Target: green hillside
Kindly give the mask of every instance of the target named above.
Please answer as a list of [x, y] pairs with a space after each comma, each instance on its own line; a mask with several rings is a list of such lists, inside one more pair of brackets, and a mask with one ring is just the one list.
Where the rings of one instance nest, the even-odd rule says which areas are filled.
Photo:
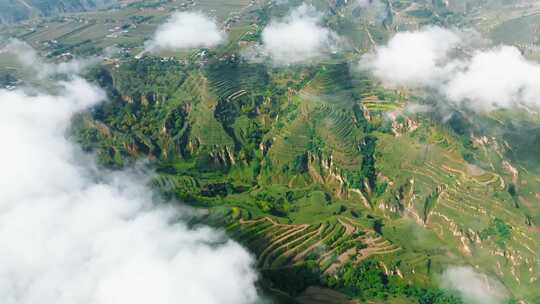
[[[109, 46], [119, 47], [120, 52], [88, 71], [85, 77], [107, 90], [108, 100], [74, 118], [71, 134], [84, 150], [96, 153], [99, 165], [113, 170], [127, 167], [143, 160], [153, 172], [151, 185], [165, 201], [180, 201], [201, 211], [191, 224], [208, 224], [221, 229], [252, 252], [261, 275], [260, 289], [284, 303], [465, 303], [455, 291], [444, 289], [441, 276], [450, 266], [469, 266], [499, 281], [509, 293], [508, 303], [540, 303], [540, 242], [540, 207], [539, 116], [534, 111], [502, 110], [480, 115], [457, 107], [412, 114], [409, 105], [423, 105], [437, 110], [438, 102], [412, 89], [386, 87], [356, 67], [361, 56], [399, 31], [434, 24], [452, 27], [473, 24], [506, 42], [507, 29], [517, 25], [522, 8], [514, 9], [511, 16], [495, 16], [487, 3], [485, 19], [478, 17], [481, 6], [456, 1], [446, 6], [442, 1], [380, 1], [372, 11], [355, 5], [350, 1], [311, 1], [321, 12], [323, 23], [347, 40], [341, 51], [310, 65], [279, 66], [247, 60], [242, 53], [260, 40], [261, 28], [273, 18], [281, 17], [302, 1], [281, 2], [230, 0], [225, 1], [197, 1], [192, 6], [198, 10], [214, 12], [220, 23], [228, 28], [229, 42], [216, 48], [143, 55], [143, 45], [171, 11], [186, 9], [181, 2], [171, 1], [134, 3], [120, 10], [68, 14], [54, 19], [40, 19], [1, 30], [2, 36], [12, 36], [27, 41], [50, 59], [59, 62], [64, 51], [79, 55], [105, 54]], [[516, 39], [529, 42], [533, 26]], [[12, 59], [0, 53], [0, 64], [11, 66]], [[13, 76], [5, 74], [5, 84], [14, 84]]]
[[[210, 59], [204, 67], [147, 57], [141, 60], [126, 62], [119, 70], [97, 69], [91, 74], [110, 90], [112, 101], [78, 117], [75, 122], [75, 135], [87, 150], [95, 150], [102, 165], [119, 168], [148, 156], [158, 172], [152, 183], [163, 195], [209, 211], [203, 221], [224, 229], [258, 256], [258, 267], [273, 286], [295, 297], [310, 285], [323, 285], [340, 290], [349, 296], [367, 299], [389, 299], [395, 297], [419, 301], [424, 289], [450, 304], [457, 299], [437, 289], [436, 275], [448, 265], [472, 265], [500, 279], [515, 297], [533, 299], [539, 296], [529, 285], [537, 281], [537, 254], [540, 242], [537, 236], [537, 207], [526, 205], [528, 195], [508, 169], [510, 159], [487, 145], [459, 134], [459, 120], [446, 124], [431, 114], [401, 114], [390, 120], [387, 115], [400, 110], [410, 97], [404, 92], [386, 90], [362, 76], [350, 74], [346, 61], [302, 68], [272, 68], [233, 59]], [[361, 267], [367, 267], [385, 280], [369, 292], [346, 279]], [[534, 187], [531, 180], [525, 187]]]

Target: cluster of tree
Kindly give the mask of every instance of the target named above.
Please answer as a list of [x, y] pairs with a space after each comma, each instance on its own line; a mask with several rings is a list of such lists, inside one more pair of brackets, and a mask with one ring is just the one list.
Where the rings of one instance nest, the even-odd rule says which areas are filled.
[[139, 60], [132, 60], [122, 64], [117, 72], [113, 74], [115, 88], [124, 96], [131, 98], [135, 102], [143, 100], [150, 102], [157, 101], [164, 101], [170, 98], [177, 90], [186, 78], [190, 68], [189, 66], [180, 65], [175, 59], [163, 59], [158, 57], [146, 56]]
[[484, 229], [480, 233], [480, 239], [483, 240], [491, 239], [501, 248], [506, 248], [506, 242], [511, 239], [512, 235], [512, 226], [506, 223], [500, 218], [495, 218], [489, 227]]
[[180, 65], [176, 62], [153, 57], [146, 57], [138, 61], [132, 61], [122, 64], [118, 71], [112, 72], [106, 67], [98, 67], [89, 71], [86, 77], [105, 88], [111, 101], [99, 105], [92, 109], [92, 117], [96, 122], [92, 128], [83, 123], [76, 124], [74, 129], [77, 140], [87, 150], [96, 149], [100, 165], [116, 168], [124, 166], [126, 159], [130, 159], [139, 154], [152, 157], [177, 156], [182, 153], [180, 147], [186, 147], [182, 143], [187, 114], [185, 110], [174, 97], [176, 92], [185, 79], [187, 67]]
[[385, 300], [391, 298], [407, 298], [412, 299], [422, 304], [463, 304], [463, 301], [456, 295], [448, 291], [436, 288], [429, 288], [416, 286], [408, 283], [399, 277], [386, 275], [383, 269], [373, 260], [367, 260], [359, 264], [347, 264], [339, 270], [336, 276], [328, 277], [327, 282], [328, 286], [342, 290], [353, 297], [365, 300], [373, 300], [371, 299]]
[[254, 197], [258, 207], [263, 211], [279, 217], [285, 217], [288, 213], [294, 209], [294, 201], [296, 198], [288, 192], [284, 195], [281, 193], [273, 193], [263, 190], [257, 193]]
[[299, 294], [309, 286], [320, 285], [340, 290], [353, 298], [364, 300], [387, 300], [393, 298], [409, 299], [421, 304], [465, 304], [459, 296], [450, 291], [432, 287], [422, 287], [408, 283], [400, 277], [386, 275], [383, 269], [373, 260], [367, 260], [359, 264], [349, 263], [339, 269], [336, 275], [326, 276], [321, 276], [321, 270], [314, 259], [306, 258], [306, 263], [282, 269], [268, 270], [263, 271], [263, 276], [272, 283], [273, 287], [286, 292], [290, 295], [295, 296]]
[[307, 262], [301, 265], [279, 269], [270, 269], [262, 271], [263, 276], [272, 282], [274, 288], [284, 291], [292, 296], [296, 296], [310, 286], [319, 285], [323, 283], [320, 276], [321, 271], [317, 262], [309, 259]]
[[300, 174], [307, 173], [308, 171], [308, 162], [307, 155], [308, 154], [304, 153], [303, 154], [296, 156], [292, 163], [283, 165], [282, 169], [282, 173], [295, 175], [296, 174]]
[[[375, 151], [377, 138], [373, 136], [365, 136], [364, 142], [361, 146], [361, 152], [363, 157], [362, 162], [361, 173], [364, 178], [371, 189], [375, 189], [377, 181], [377, 175], [375, 165]], [[362, 188], [364, 187], [362, 184]]]

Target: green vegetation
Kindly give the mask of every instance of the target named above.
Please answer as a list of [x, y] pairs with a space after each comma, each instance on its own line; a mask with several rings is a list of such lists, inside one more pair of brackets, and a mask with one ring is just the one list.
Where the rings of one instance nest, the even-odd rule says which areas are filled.
[[495, 218], [490, 226], [480, 232], [480, 239], [484, 240], [492, 238], [496, 244], [501, 248], [505, 248], [506, 244], [511, 238], [512, 231], [512, 227], [499, 218]]
[[[430, 115], [398, 116], [389, 122], [386, 114], [402, 107], [401, 95], [389, 91], [374, 98], [382, 89], [362, 78], [358, 87], [351, 84], [359, 82], [350, 74], [343, 75], [343, 64], [323, 64], [315, 68], [271, 68], [230, 57], [223, 59], [216, 53], [209, 53], [203, 68], [189, 62], [149, 57], [125, 62], [118, 68], [101, 68], [91, 71], [88, 76], [107, 89], [111, 100], [76, 118], [73, 132], [83, 148], [97, 152], [99, 162], [106, 167], [119, 168], [145, 157], [158, 173], [151, 183], [164, 197], [211, 210], [203, 222], [221, 227], [255, 254], [267, 284], [297, 297], [310, 285], [322, 285], [340, 290], [352, 297], [377, 300], [403, 299], [423, 303], [461, 303], [454, 295], [438, 289], [432, 277], [465, 255], [472, 264], [492, 272], [497, 261], [508, 276], [499, 277], [512, 287], [512, 271], [525, 278], [533, 279], [535, 275], [502, 262], [505, 256], [485, 258], [484, 250], [502, 250], [517, 253], [526, 241], [529, 246], [539, 246], [524, 235], [524, 220], [515, 205], [520, 196], [516, 186], [482, 164], [486, 157], [476, 143], [468, 139], [461, 120], [445, 124]], [[429, 237], [412, 242], [401, 235], [419, 234], [418, 230], [430, 231]], [[386, 108], [372, 105], [383, 97], [393, 106]], [[414, 219], [416, 229], [400, 224], [407, 218]], [[525, 248], [519, 254], [535, 255]], [[344, 83], [332, 85], [332, 78]]]
[[412, 299], [417, 303], [426, 304], [430, 303], [437, 304], [459, 304], [463, 303], [458, 296], [443, 290], [430, 288], [421, 288], [407, 284], [404, 280], [397, 276], [388, 276], [374, 260], [368, 260], [358, 265], [346, 265], [338, 271], [337, 276], [330, 279], [329, 286], [336, 287], [345, 290], [348, 294], [365, 300], [372, 299], [386, 300], [390, 298], [401, 297]]
[[[323, 22], [351, 42], [342, 52], [313, 65], [276, 67], [244, 60], [242, 50], [260, 41], [263, 26], [274, 18], [281, 17], [301, 1], [280, 4], [245, 0], [198, 0], [191, 9], [215, 12], [217, 20], [229, 28], [229, 42], [214, 49], [167, 52], [153, 56], [142, 54], [143, 44], [171, 10], [184, 9], [180, 1], [142, 1], [118, 10], [69, 14], [55, 18], [35, 20], [3, 30], [6, 36], [16, 36], [32, 44], [52, 60], [64, 60], [65, 53], [87, 55], [104, 53], [108, 46], [117, 46], [118, 52], [85, 76], [105, 89], [110, 100], [75, 117], [71, 133], [85, 150], [95, 152], [100, 165], [117, 170], [143, 160], [156, 172], [150, 183], [166, 200], [176, 200], [209, 211], [195, 220], [221, 228], [256, 255], [257, 266], [263, 275], [263, 288], [300, 297], [309, 286], [320, 285], [337, 290], [352, 298], [371, 303], [463, 303], [452, 291], [440, 290], [437, 279], [449, 265], [468, 265], [501, 281], [516, 299], [536, 299], [540, 294], [529, 286], [540, 280], [538, 267], [540, 208], [536, 202], [540, 196], [538, 156], [538, 114], [519, 115], [508, 110], [481, 116], [461, 109], [444, 118], [435, 113], [407, 113], [407, 103], [437, 106], [405, 90], [388, 89], [354, 68], [361, 55], [388, 38], [397, 29], [417, 28], [424, 24], [455, 24], [463, 21], [461, 14], [442, 2], [391, 1], [373, 11], [356, 8], [351, 1], [312, 1], [323, 13]], [[0, 72], [0, 85], [15, 84], [20, 76], [15, 69]]]

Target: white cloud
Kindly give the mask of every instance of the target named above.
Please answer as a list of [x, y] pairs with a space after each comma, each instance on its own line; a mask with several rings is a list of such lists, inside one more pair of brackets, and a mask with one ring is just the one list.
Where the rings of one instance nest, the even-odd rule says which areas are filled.
[[472, 32], [458, 32], [437, 27], [430, 27], [419, 31], [398, 33], [384, 46], [379, 47], [375, 52], [365, 55], [360, 62], [361, 67], [369, 70], [386, 85], [393, 86], [406, 86], [432, 89], [442, 94], [448, 100], [454, 103], [464, 105], [478, 111], [488, 111], [498, 108], [508, 108], [520, 105], [535, 107], [540, 107], [540, 64], [526, 60], [517, 48], [509, 46], [503, 46], [488, 48], [481, 48], [474, 51], [462, 51], [475, 43], [477, 39]]
[[274, 20], [262, 30], [262, 45], [258, 46], [247, 55], [248, 57], [265, 58], [269, 58], [274, 64], [279, 65], [299, 64], [308, 63], [325, 55], [337, 48], [337, 35], [333, 32], [320, 24], [321, 16], [313, 7], [306, 4], [303, 4], [292, 11], [288, 16], [283, 19], [278, 21]]
[[141, 183], [141, 178], [125, 172], [116, 173], [102, 172], [93, 166], [93, 160], [79, 151], [65, 136], [72, 115], [101, 101], [106, 96], [100, 89], [75, 76], [70, 76], [66, 81], [54, 84], [55, 94], [45, 92], [29, 95], [21, 91], [0, 90], [0, 136], [2, 143], [0, 154], [0, 225], [0, 298], [3, 304], [83, 304], [154, 303], [158, 304], [189, 303], [215, 304], [220, 303], [254, 303], [258, 297], [254, 284], [257, 277], [252, 267], [253, 261], [250, 255], [238, 244], [229, 240], [221, 233], [209, 228], [190, 229], [179, 219], [184, 213], [171, 207], [153, 205], [151, 191]]
[[521, 103], [530, 106], [540, 106], [540, 65], [526, 60], [517, 48], [508, 46], [503, 46], [484, 51], [477, 51], [466, 63], [462, 64], [464, 68], [451, 75], [450, 79], [443, 85], [442, 90], [449, 99], [456, 102], [466, 102], [479, 110], [491, 110], [498, 107], [509, 108]]
[[424, 86], [439, 82], [446, 72], [449, 52], [459, 44], [460, 40], [458, 35], [452, 31], [436, 27], [429, 27], [420, 31], [414, 32], [405, 32], [396, 34], [385, 46], [378, 47], [375, 53], [371, 53], [362, 57], [361, 66], [369, 69], [373, 72], [374, 76], [382, 80], [388, 85]]
[[224, 42], [226, 38], [225, 33], [220, 30], [216, 21], [207, 16], [202, 13], [194, 12], [177, 12], [170, 17], [167, 22], [163, 24], [157, 29], [153, 39], [146, 44], [146, 50], [153, 52], [164, 50], [177, 50], [195, 48], [209, 48], [214, 47]]
[[476, 272], [472, 267], [453, 267], [446, 270], [443, 274], [442, 283], [444, 288], [455, 290], [459, 292], [465, 302], [469, 304], [494, 304], [503, 303], [508, 298], [504, 286], [500, 283], [489, 277]]

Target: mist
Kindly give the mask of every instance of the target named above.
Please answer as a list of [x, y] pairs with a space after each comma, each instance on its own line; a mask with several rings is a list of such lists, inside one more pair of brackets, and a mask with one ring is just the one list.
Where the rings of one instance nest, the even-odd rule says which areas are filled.
[[497, 304], [504, 303], [508, 298], [507, 292], [502, 284], [487, 276], [479, 273], [470, 267], [450, 267], [443, 273], [442, 280], [442, 287], [454, 290], [458, 292], [466, 303], [471, 304]]
[[0, 298], [4, 304], [43, 304], [194, 303], [212, 304], [217, 303], [254, 303], [259, 299], [256, 287], [257, 275], [253, 268], [254, 259], [242, 246], [226, 238], [223, 233], [207, 227], [189, 228], [182, 219], [186, 217], [186, 211], [171, 204], [157, 204], [153, 199], [152, 191], [146, 185], [146, 178], [135, 171], [111, 172], [96, 168], [93, 156], [85, 154], [65, 136], [73, 115], [106, 100], [105, 93], [100, 89], [73, 73], [65, 75], [64, 81], [48, 83], [47, 89], [35, 87], [30, 90], [0, 91], [0, 135], [2, 142], [0, 153], [0, 236]]
[[62, 62], [55, 64], [44, 62], [39, 56], [38, 52], [29, 45], [19, 40], [11, 39], [4, 48], [0, 49], [0, 53], [4, 52], [9, 53], [14, 55], [17, 61], [29, 71], [28, 75], [34, 78], [34, 80], [42, 80], [52, 75], [59, 74], [71, 75], [80, 73], [85, 70], [85, 69], [98, 63], [100, 59], [99, 57], [92, 57], [81, 59]]

